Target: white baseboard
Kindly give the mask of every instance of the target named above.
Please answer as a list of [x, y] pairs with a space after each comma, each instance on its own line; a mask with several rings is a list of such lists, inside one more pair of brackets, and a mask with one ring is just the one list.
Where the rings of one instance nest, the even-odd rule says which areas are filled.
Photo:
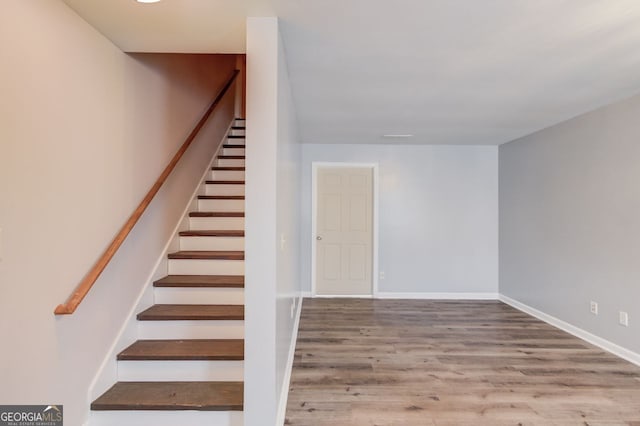
[[[499, 300], [499, 293], [472, 293], [448, 292], [444, 293], [426, 292], [378, 292], [372, 297], [375, 299], [410, 299], [457, 300]], [[313, 297], [318, 298], [373, 298], [369, 295], [313, 295], [310, 291], [300, 293], [302, 298], [309, 298]]]
[[343, 298], [364, 299], [371, 299], [374, 297], [371, 295], [351, 295], [347, 294], [341, 295], [342, 294], [328, 295], [321, 294], [323, 295], [321, 295], [318, 294], [310, 297], [319, 298]]
[[508, 297], [500, 293], [499, 300], [519, 310], [535, 317], [549, 324], [592, 344], [600, 348], [632, 363], [640, 366], [640, 354], [634, 352], [568, 323], [538, 310], [514, 299]]
[[382, 292], [378, 292], [375, 296], [375, 298], [382, 299], [422, 299], [445, 300], [498, 300], [500, 294], [496, 293], [479, 293], [457, 292]]
[[276, 426], [283, 426], [285, 421], [287, 403], [294, 358], [300, 320], [303, 300], [304, 295], [301, 295], [298, 300], [297, 305], [297, 310], [292, 332], [291, 341], [287, 363], [285, 369], [285, 375], [283, 379], [282, 387], [278, 407], [276, 422]]

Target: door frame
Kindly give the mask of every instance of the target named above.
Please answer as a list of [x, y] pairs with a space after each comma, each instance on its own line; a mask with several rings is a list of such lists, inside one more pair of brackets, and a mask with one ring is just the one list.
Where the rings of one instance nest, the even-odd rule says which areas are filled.
[[[378, 198], [379, 194], [379, 163], [332, 162], [312, 162], [311, 220], [311, 293], [312, 297], [341, 297], [364, 298], [376, 298], [378, 294], [378, 242], [379, 244], [378, 236], [379, 222], [378, 218], [379, 208]], [[372, 293], [359, 295], [317, 295], [316, 283], [317, 261], [316, 238], [318, 194], [318, 170], [325, 167], [363, 168], [372, 169], [372, 236]]]

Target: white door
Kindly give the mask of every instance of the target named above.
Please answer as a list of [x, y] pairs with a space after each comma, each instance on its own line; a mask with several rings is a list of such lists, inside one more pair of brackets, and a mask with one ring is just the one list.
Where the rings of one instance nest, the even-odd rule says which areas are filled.
[[316, 295], [372, 295], [372, 237], [373, 215], [372, 201], [373, 195], [373, 169], [368, 167], [319, 167], [317, 175], [317, 205], [316, 248]]

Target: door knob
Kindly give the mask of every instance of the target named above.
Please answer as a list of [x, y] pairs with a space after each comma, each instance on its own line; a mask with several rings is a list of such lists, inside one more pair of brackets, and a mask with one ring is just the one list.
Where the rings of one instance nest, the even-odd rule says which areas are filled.
[[323, 239], [322, 238], [321, 236], [317, 236], [316, 239], [317, 240], [319, 241]]

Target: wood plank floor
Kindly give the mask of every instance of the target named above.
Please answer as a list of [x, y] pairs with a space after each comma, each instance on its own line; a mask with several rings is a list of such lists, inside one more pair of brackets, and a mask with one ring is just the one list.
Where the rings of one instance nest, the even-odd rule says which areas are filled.
[[481, 301], [368, 300], [362, 299], [304, 299], [292, 376], [285, 424], [298, 426], [391, 425], [640, 425], [640, 368], [500, 302]]

